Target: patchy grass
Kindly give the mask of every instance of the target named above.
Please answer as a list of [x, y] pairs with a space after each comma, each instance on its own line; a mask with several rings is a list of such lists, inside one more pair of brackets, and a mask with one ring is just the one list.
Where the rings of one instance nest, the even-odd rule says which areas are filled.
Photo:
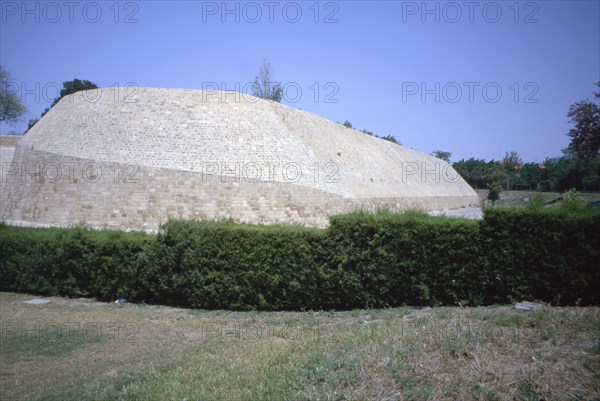
[[[42, 329], [34, 326], [29, 327], [20, 326], [9, 323], [4, 326], [6, 337], [5, 341], [0, 342], [0, 353], [8, 359], [13, 357], [13, 360], [20, 358], [53, 357], [64, 356], [86, 344], [100, 341], [108, 336], [76, 329], [71, 329], [66, 325], [59, 326], [50, 324]], [[15, 335], [10, 335], [12, 331]]]
[[[545, 205], [550, 206], [555, 206], [560, 204], [562, 200], [562, 194], [558, 192], [517, 191], [501, 191], [499, 199], [495, 204], [497, 206], [527, 206], [526, 197], [530, 202], [537, 198]], [[578, 192], [584, 202], [587, 203], [600, 200], [600, 193], [588, 193]], [[475, 190], [479, 196], [481, 204], [490, 205], [490, 201], [487, 200], [488, 190], [482, 189]]]
[[31, 296], [0, 292], [1, 323], [0, 356], [0, 395], [7, 400], [322, 400], [589, 400], [600, 397], [598, 375], [600, 371], [600, 308], [547, 308], [534, 312], [519, 312], [508, 306], [477, 308], [443, 308], [302, 312], [242, 312], [210, 311], [127, 304], [102, 303], [81, 299], [52, 298], [48, 305], [29, 305], [21, 303]]

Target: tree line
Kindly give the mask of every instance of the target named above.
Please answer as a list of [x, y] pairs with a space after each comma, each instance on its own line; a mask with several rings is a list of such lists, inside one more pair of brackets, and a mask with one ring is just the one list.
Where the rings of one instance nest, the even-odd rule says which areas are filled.
[[542, 162], [533, 162], [523, 163], [520, 158], [518, 163], [511, 162], [511, 156], [517, 152], [510, 152], [500, 161], [471, 158], [462, 160], [452, 163], [455, 169], [474, 189], [492, 189], [495, 185], [500, 190], [531, 190], [561, 192], [574, 188], [580, 191], [600, 191], [600, 157], [575, 157], [571, 155], [564, 155], [560, 157], [547, 158]]
[[[567, 134], [570, 138], [570, 143], [560, 157], [547, 158], [542, 162], [534, 162], [524, 163], [515, 151], [507, 152], [504, 158], [498, 161], [472, 158], [455, 162], [453, 166], [462, 177], [473, 187], [477, 189], [504, 190], [513, 190], [524, 189], [561, 192], [574, 188], [581, 191], [600, 191], [600, 107], [597, 102], [600, 98], [600, 91], [594, 93], [595, 101], [585, 100], [576, 102], [570, 106], [567, 116], [573, 126]], [[600, 89], [600, 81], [596, 84]]]

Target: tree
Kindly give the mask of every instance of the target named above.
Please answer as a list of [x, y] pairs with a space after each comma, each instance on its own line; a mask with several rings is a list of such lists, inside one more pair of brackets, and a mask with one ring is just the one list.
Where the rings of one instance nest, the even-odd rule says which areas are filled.
[[470, 158], [467, 160], [462, 159], [459, 161], [453, 163], [453, 168], [473, 187], [477, 189], [480, 188], [487, 188], [487, 179], [489, 167], [487, 162], [483, 159], [478, 159]]
[[499, 182], [495, 182], [490, 185], [488, 194], [487, 198], [494, 204], [499, 198], [500, 193], [502, 190], [502, 186]]
[[30, 129], [54, 106], [64, 97], [77, 92], [85, 90], [96, 89], [99, 87], [96, 84], [88, 80], [75, 79], [71, 81], [67, 81], [63, 82], [63, 87], [60, 92], [58, 96], [54, 99], [51, 105], [42, 112], [40, 118], [35, 119], [35, 118], [30, 119], [28, 123], [28, 127], [26, 132]]
[[579, 189], [585, 191], [600, 189], [600, 157], [588, 158], [579, 157], [577, 158], [569, 158], [567, 155], [559, 158], [549, 159], [555, 163], [548, 163], [547, 168], [549, 171], [549, 183], [550, 190], [562, 192], [572, 188]]
[[502, 167], [504, 170], [504, 177], [506, 181], [506, 190], [511, 190], [511, 182], [514, 184], [520, 177], [520, 170], [523, 166], [523, 162], [521, 158], [515, 150], [506, 153], [502, 161]]
[[521, 178], [519, 184], [527, 184], [530, 189], [538, 190], [541, 189], [541, 184], [543, 177], [544, 170], [539, 163], [531, 162], [524, 164], [520, 171]]
[[[577, 157], [597, 157], [600, 153], [600, 106], [592, 101], [585, 100], [571, 104], [568, 115], [569, 121], [576, 126], [570, 129], [567, 135], [572, 139], [567, 149]], [[600, 92], [595, 92], [594, 96], [600, 100]], [[600, 81], [596, 85], [600, 88]]]
[[573, 187], [570, 177], [568, 179], [571, 161], [571, 158], [566, 156], [547, 158], [544, 162], [544, 169], [542, 179], [542, 190], [547, 191], [563, 191]]
[[[71, 81], [67, 81], [63, 82], [63, 87], [57, 97], [53, 101], [49, 108], [47, 108], [42, 112], [41, 117], [42, 117], [54, 106], [64, 97], [77, 92], [85, 90], [96, 89], [99, 87], [96, 84], [88, 80], [75, 79]], [[28, 128], [34, 125], [36, 121]]]
[[351, 123], [347, 120], [343, 123], [344, 127], [352, 129], [353, 127]]
[[436, 150], [430, 154], [435, 157], [443, 160], [449, 163], [452, 153], [450, 152], [439, 150]]
[[600, 157], [593, 158], [583, 159], [583, 163], [587, 165], [584, 166], [584, 173], [582, 179], [582, 190], [599, 191], [600, 189]]
[[31, 118], [30, 120], [29, 118], [27, 130], [26, 129], [25, 133], [35, 125], [40, 119], [41, 118]]
[[63, 82], [63, 87], [58, 97], [54, 99], [54, 100], [50, 107], [52, 107], [58, 103], [62, 98], [66, 96], [80, 91], [93, 89], [97, 89], [98, 87], [96, 84], [88, 80], [73, 79], [75, 80]]
[[272, 69], [270, 61], [268, 59], [264, 59], [261, 67], [252, 87], [253, 95], [260, 98], [272, 100], [280, 103], [283, 96], [283, 90], [280, 83], [274, 81]]
[[514, 151], [506, 152], [505, 151], [505, 155], [502, 161], [502, 162], [507, 169], [511, 170], [515, 170], [521, 168], [523, 162], [521, 158], [517, 152], [513, 150]]
[[14, 123], [21, 119], [26, 112], [26, 108], [19, 98], [17, 94], [11, 91], [10, 87], [11, 85], [11, 74], [2, 66], [0, 66], [0, 121]]
[[393, 136], [388, 134], [389, 135], [383, 136], [382, 135], [381, 139], [385, 140], [398, 144], [400, 144], [397, 139]]
[[501, 183], [505, 178], [506, 173], [505, 173], [502, 162], [494, 162], [493, 160], [488, 163], [489, 167], [486, 176], [488, 182], [487, 187], [489, 190], [488, 195], [488, 199], [495, 203], [499, 198], [500, 193], [503, 188]]

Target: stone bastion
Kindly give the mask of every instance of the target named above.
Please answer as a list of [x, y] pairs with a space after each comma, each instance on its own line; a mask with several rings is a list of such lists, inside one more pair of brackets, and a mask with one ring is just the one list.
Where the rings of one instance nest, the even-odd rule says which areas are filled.
[[479, 205], [477, 194], [446, 162], [421, 152], [350, 129], [307, 112], [274, 102], [234, 92], [144, 88], [111, 88], [84, 91], [65, 97], [17, 142], [13, 151], [8, 144], [2, 148], [2, 187], [0, 215], [3, 220], [62, 225], [85, 223], [90, 226], [153, 230], [170, 218], [210, 220], [231, 219], [239, 222], [301, 224], [309, 226], [326, 226], [330, 215], [361, 209], [372, 211], [384, 207], [394, 212], [416, 207], [427, 210], [445, 210]]

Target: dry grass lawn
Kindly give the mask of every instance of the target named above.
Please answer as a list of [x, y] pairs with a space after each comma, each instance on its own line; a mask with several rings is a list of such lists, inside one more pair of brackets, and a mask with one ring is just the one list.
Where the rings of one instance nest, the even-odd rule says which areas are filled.
[[42, 305], [23, 304], [33, 296], [0, 292], [0, 398], [4, 400], [409, 400], [600, 400], [600, 308], [546, 308], [542, 311], [520, 312], [508, 306], [477, 308], [454, 308], [362, 310], [339, 312], [241, 312], [211, 311], [128, 304], [101, 303], [83, 299], [46, 298], [52, 302]]

